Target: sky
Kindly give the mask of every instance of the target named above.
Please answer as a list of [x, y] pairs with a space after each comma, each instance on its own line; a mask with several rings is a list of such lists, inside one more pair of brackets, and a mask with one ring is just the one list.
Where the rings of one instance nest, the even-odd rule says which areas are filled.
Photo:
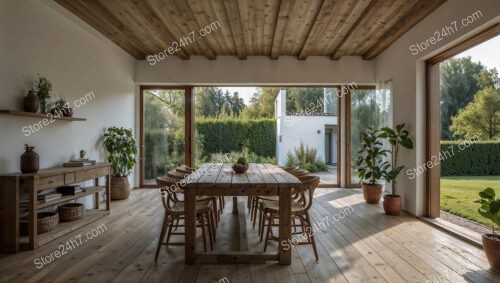
[[473, 62], [479, 61], [489, 69], [493, 68], [495, 67], [500, 73], [500, 36], [497, 36], [483, 43], [465, 51], [455, 56], [458, 57], [462, 57], [471, 56]]
[[[458, 57], [462, 57], [471, 56], [473, 62], [479, 61], [489, 69], [496, 68], [500, 73], [500, 35], [481, 44], [463, 52], [455, 56]], [[244, 99], [246, 105], [250, 105], [249, 104], [250, 99], [256, 91], [256, 87], [221, 87], [224, 92], [227, 90], [231, 93], [238, 92], [240, 97]]]

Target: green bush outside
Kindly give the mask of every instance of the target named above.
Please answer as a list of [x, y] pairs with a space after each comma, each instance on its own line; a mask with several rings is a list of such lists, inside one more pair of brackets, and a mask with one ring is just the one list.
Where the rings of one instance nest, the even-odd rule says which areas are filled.
[[287, 155], [287, 162], [286, 167], [297, 167], [308, 171], [312, 173], [322, 171], [326, 171], [326, 165], [324, 161], [317, 158], [317, 148], [310, 148], [307, 144], [305, 145], [302, 141], [298, 148], [294, 148], [294, 153], [288, 152]]
[[477, 176], [498, 175], [500, 162], [500, 142], [496, 141], [492, 141], [482, 142], [478, 141], [470, 144], [466, 141], [441, 141], [441, 148], [440, 157], [441, 173], [442, 176]]
[[264, 157], [274, 157], [276, 153], [276, 123], [274, 119], [253, 119], [231, 118], [197, 118], [195, 123], [197, 134], [203, 137], [201, 141], [203, 150], [202, 156], [207, 156], [222, 152], [226, 153], [234, 151], [241, 152], [245, 146], [251, 152]]

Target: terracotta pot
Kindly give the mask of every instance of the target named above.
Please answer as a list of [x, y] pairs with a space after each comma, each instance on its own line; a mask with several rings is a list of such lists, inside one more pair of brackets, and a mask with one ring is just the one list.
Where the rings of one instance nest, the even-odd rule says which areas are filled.
[[26, 96], [24, 97], [23, 104], [24, 111], [33, 113], [37, 113], [39, 109], [39, 101], [38, 97], [33, 90], [30, 90]]
[[384, 187], [380, 184], [374, 184], [376, 185], [368, 184], [362, 184], [363, 194], [365, 201], [369, 204], [377, 204], [379, 201], [382, 195], [382, 187]]
[[388, 215], [398, 216], [400, 213], [402, 206], [402, 200], [400, 196], [398, 195], [385, 195], [383, 205], [385, 213]]
[[130, 194], [130, 186], [127, 177], [123, 177], [111, 176], [111, 190], [110, 199], [113, 200], [120, 200], [128, 198]]
[[500, 271], [500, 235], [486, 234], [482, 234], [482, 240], [483, 248], [484, 250], [489, 263], [492, 268]]

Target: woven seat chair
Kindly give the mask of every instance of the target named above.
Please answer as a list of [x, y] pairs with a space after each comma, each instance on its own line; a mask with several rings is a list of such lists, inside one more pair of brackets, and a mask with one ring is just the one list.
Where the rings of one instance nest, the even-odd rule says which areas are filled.
[[[313, 248], [316, 260], [318, 260], [317, 250], [314, 235], [312, 234], [313, 228], [309, 213], [309, 211], [313, 203], [314, 192], [320, 180], [318, 176], [306, 176], [300, 178], [301, 184], [297, 190], [297, 193], [301, 196], [299, 201], [292, 201], [291, 214], [292, 222], [295, 223], [295, 219], [299, 219], [302, 230], [300, 233], [307, 235], [307, 241], [302, 241], [297, 244], [311, 244]], [[261, 222], [262, 232], [264, 229], [266, 219], [267, 221], [267, 228], [264, 246], [264, 250], [266, 252], [269, 240], [278, 240], [278, 238], [273, 235], [272, 227], [277, 225], [275, 220], [279, 218], [279, 202], [271, 200], [262, 200], [259, 206], [262, 211], [264, 218]], [[261, 233], [261, 240], [263, 235], [265, 233]]]
[[[184, 203], [176, 201], [175, 192], [168, 188], [164, 187], [160, 189], [163, 204], [165, 211], [162, 227], [155, 255], [155, 262], [157, 259], [162, 245], [185, 245], [185, 243], [180, 242], [170, 243], [170, 235], [183, 235], [186, 233], [180, 232], [171, 232], [174, 225], [177, 227], [182, 227], [185, 225], [179, 225], [178, 220], [184, 217]], [[213, 205], [211, 201], [206, 201], [196, 202], [196, 217], [199, 222], [197, 226], [201, 228], [203, 241], [204, 251], [207, 252], [207, 243], [206, 241], [207, 227], [209, 236], [211, 249], [213, 250], [213, 246], [215, 239], [215, 227], [212, 207]], [[164, 242], [165, 236], [167, 236], [166, 242]], [[171, 185], [171, 183], [166, 183], [166, 185]], [[177, 224], [173, 223], [177, 220]]]

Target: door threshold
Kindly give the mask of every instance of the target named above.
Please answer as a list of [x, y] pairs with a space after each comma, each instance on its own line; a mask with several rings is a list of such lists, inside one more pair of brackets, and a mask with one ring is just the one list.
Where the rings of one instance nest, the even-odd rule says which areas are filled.
[[471, 244], [477, 247], [482, 249], [482, 238], [481, 234], [455, 224], [451, 223], [439, 218], [434, 219], [423, 217], [416, 217], [426, 223], [439, 229], [458, 238]]

